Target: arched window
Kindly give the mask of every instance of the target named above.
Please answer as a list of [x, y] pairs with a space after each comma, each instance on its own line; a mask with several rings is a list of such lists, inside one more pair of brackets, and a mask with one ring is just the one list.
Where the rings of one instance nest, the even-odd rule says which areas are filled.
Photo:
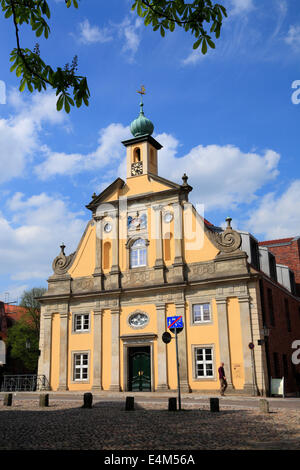
[[103, 269], [109, 269], [110, 267], [111, 246], [111, 244], [110, 242], [106, 242], [104, 243], [103, 256]]
[[131, 269], [133, 267], [146, 266], [147, 262], [147, 252], [146, 243], [144, 239], [140, 238], [135, 241], [132, 244], [130, 248], [130, 265]]
[[134, 163], [142, 161], [141, 160], [141, 152], [140, 148], [135, 148], [134, 151], [134, 156], [133, 161]]

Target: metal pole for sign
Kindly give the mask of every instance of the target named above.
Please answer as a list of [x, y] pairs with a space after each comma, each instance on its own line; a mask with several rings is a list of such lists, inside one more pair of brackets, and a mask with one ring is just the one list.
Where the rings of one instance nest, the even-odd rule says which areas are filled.
[[181, 409], [181, 401], [180, 384], [180, 380], [179, 367], [178, 350], [177, 332], [177, 328], [175, 328], [175, 335], [176, 349], [176, 353], [177, 371], [178, 389], [178, 405], [180, 411]]

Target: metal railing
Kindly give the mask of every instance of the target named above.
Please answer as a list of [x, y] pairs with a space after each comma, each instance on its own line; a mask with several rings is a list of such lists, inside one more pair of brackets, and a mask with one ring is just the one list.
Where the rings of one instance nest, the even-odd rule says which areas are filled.
[[3, 375], [3, 379], [2, 384], [1, 391], [31, 391], [46, 390], [50, 390], [50, 386], [48, 381], [45, 375], [38, 375], [33, 374], [29, 375]]

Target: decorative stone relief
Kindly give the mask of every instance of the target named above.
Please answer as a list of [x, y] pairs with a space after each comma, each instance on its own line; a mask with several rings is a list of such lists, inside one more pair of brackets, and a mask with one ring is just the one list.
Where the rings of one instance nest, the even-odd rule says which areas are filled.
[[136, 329], [140, 329], [145, 327], [149, 322], [149, 316], [144, 312], [140, 311], [136, 311], [132, 313], [131, 313], [128, 318], [127, 321], [130, 327]]
[[232, 219], [229, 217], [226, 218], [227, 226], [224, 232], [219, 233], [211, 230], [207, 228], [206, 232], [208, 236], [215, 246], [223, 253], [232, 253], [237, 251], [240, 247], [242, 242], [241, 237], [239, 233], [233, 230], [230, 224]]
[[88, 290], [89, 291], [93, 290], [94, 286], [94, 278], [80, 278], [76, 279], [73, 279], [72, 282], [72, 289], [74, 292], [79, 291], [84, 291]]
[[135, 271], [130, 271], [126, 272], [123, 274], [122, 285], [124, 286], [128, 285], [133, 286], [142, 285], [146, 283], [151, 282], [150, 283], [155, 281], [155, 274], [154, 270], [141, 270], [134, 272]]
[[215, 272], [215, 265], [212, 261], [212, 263], [208, 263], [202, 264], [198, 263], [189, 265], [190, 274], [191, 276], [195, 276], [196, 275], [201, 276], [209, 274], [214, 274]]
[[66, 257], [64, 250], [66, 246], [63, 244], [60, 246], [61, 250], [60, 254], [55, 258], [52, 264], [52, 268], [55, 274], [60, 275], [66, 274], [73, 261], [75, 253], [77, 252], [74, 252]]

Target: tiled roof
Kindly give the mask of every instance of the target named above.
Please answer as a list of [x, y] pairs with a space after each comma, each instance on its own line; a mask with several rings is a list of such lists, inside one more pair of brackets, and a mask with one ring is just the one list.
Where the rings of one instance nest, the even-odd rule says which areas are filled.
[[259, 242], [259, 245], [273, 245], [285, 243], [291, 242], [293, 239], [293, 237], [289, 237], [291, 238], [286, 238], [271, 240]]
[[23, 315], [27, 313], [27, 309], [23, 307], [13, 305], [5, 304], [4, 303], [5, 314], [10, 317], [16, 319], [14, 320], [19, 320]]
[[213, 226], [213, 224], [209, 222], [209, 221], [204, 218], [204, 220], [205, 224], [209, 226]]

